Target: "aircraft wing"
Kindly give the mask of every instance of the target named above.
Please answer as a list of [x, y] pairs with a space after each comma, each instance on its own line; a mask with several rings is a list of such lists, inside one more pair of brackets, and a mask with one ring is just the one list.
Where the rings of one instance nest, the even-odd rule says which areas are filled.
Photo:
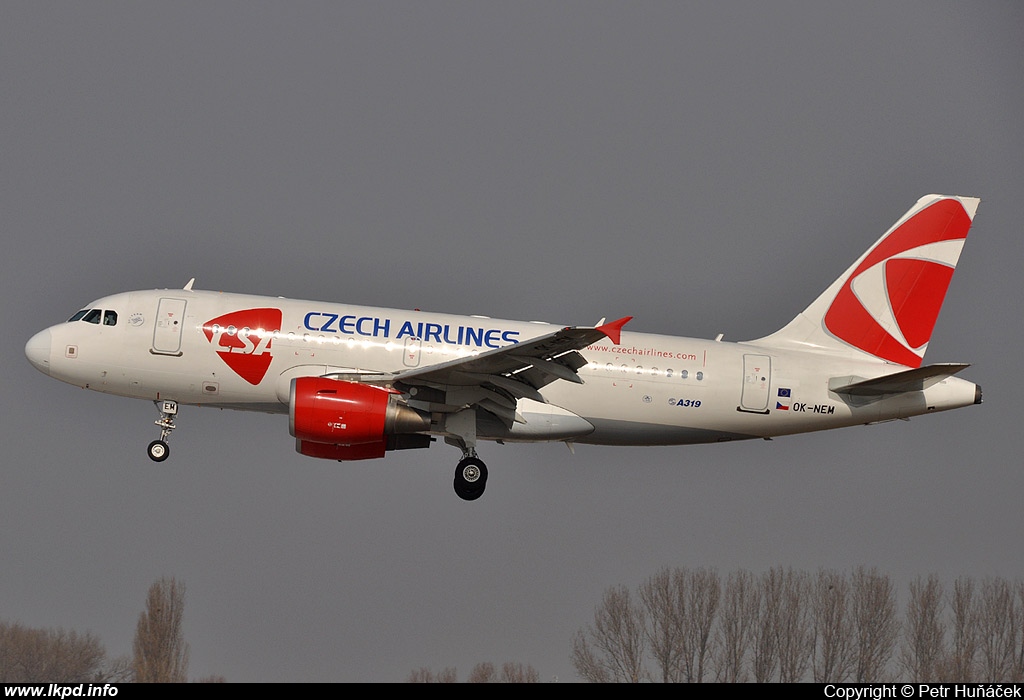
[[394, 385], [401, 390], [422, 387], [449, 390], [453, 388], [481, 388], [486, 391], [475, 395], [482, 398], [466, 402], [477, 404], [488, 398], [502, 405], [514, 404], [515, 399], [528, 398], [543, 402], [539, 389], [558, 379], [582, 383], [576, 371], [587, 363], [578, 350], [607, 337], [618, 345], [622, 327], [633, 317], [625, 317], [616, 321], [592, 327], [567, 327], [546, 335], [479, 354], [438, 364], [396, 373], [394, 377]]

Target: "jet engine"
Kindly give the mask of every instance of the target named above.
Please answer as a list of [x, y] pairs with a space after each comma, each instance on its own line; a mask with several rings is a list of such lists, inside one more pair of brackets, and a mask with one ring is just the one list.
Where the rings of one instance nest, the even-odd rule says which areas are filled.
[[289, 431], [296, 440], [296, 450], [306, 456], [344, 461], [380, 458], [389, 450], [428, 447], [432, 438], [422, 432], [430, 430], [430, 417], [402, 403], [400, 392], [388, 388], [322, 377], [299, 377], [291, 382], [289, 405]]

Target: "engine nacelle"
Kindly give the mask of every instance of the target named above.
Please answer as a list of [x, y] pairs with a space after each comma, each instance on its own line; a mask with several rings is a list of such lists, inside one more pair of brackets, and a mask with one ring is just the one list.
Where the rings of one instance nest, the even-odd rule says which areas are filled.
[[382, 457], [386, 450], [429, 446], [430, 436], [412, 434], [430, 430], [430, 418], [401, 402], [399, 393], [389, 388], [321, 377], [300, 377], [291, 381], [289, 405], [289, 431], [296, 440], [296, 450], [305, 455], [346, 461]]

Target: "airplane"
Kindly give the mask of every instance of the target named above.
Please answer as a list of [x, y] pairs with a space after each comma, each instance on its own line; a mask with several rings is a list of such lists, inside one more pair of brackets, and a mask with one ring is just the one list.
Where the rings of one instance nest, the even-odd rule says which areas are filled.
[[553, 442], [621, 446], [698, 444], [783, 436], [908, 418], [982, 403], [981, 387], [956, 376], [968, 363], [921, 364], [980, 198], [929, 194], [916, 202], [890, 229], [788, 325], [767, 336], [741, 343], [624, 331], [630, 316], [589, 326], [569, 326], [199, 290], [191, 279], [183, 288], [122, 292], [90, 302], [66, 321], [36, 333], [24, 347], [29, 363], [52, 378], [95, 391], [154, 402], [161, 436], [148, 445], [148, 456], [157, 463], [169, 458], [168, 442], [180, 404], [286, 414], [298, 454], [341, 462], [383, 458], [388, 451], [427, 448], [439, 438], [461, 451], [453, 482], [455, 493], [468, 502], [481, 497], [489, 474], [476, 449], [482, 440], [500, 443]]

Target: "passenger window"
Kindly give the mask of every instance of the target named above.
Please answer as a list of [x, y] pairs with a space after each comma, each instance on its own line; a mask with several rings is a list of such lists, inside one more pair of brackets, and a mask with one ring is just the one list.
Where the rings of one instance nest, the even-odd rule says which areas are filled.
[[685, 380], [686, 379], [688, 378], [688, 370], [683, 369], [680, 374], [681, 378]]
[[103, 324], [109, 326], [115, 326], [117, 322], [117, 312], [108, 310], [104, 312]]
[[704, 377], [703, 372], [699, 371], [696, 374], [696, 378], [698, 381], [702, 381]]
[[99, 324], [102, 316], [102, 310], [98, 309], [89, 310], [82, 320], [89, 323], [95, 324]]
[[666, 370], [666, 376], [667, 378], [671, 378], [673, 375], [673, 370], [670, 368]]

